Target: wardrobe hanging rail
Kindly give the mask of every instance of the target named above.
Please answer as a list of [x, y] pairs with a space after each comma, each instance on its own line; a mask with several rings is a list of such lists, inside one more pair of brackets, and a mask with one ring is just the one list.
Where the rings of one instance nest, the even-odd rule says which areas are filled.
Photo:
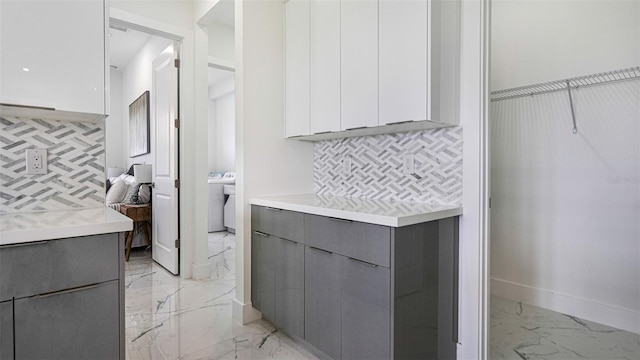
[[627, 68], [571, 78], [509, 89], [495, 91], [491, 92], [491, 102], [522, 97], [568, 90], [598, 85], [615, 82], [626, 81], [640, 79], [640, 66]]

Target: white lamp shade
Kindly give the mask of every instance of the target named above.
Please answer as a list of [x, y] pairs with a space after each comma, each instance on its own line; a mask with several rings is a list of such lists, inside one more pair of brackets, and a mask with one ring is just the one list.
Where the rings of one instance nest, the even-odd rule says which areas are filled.
[[135, 182], [140, 184], [141, 183], [151, 183], [152, 181], [152, 166], [147, 164], [143, 164], [139, 165], [134, 165], [134, 172]]
[[124, 172], [123, 168], [115, 167], [108, 167], [107, 170], [107, 178], [111, 178], [116, 177], [124, 173]]

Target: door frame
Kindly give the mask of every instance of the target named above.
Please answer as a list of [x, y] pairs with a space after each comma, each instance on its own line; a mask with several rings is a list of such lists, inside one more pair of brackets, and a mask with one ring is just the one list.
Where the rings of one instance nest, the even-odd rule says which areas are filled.
[[180, 122], [176, 143], [178, 154], [178, 176], [181, 186], [178, 190], [178, 207], [176, 216], [178, 216], [178, 232], [180, 241], [179, 268], [180, 278], [192, 278], [193, 241], [195, 233], [193, 223], [195, 216], [195, 203], [194, 186], [189, 186], [194, 183], [196, 163], [186, 160], [193, 157], [196, 151], [193, 142], [184, 141], [195, 134], [194, 121], [185, 121], [185, 119], [194, 119], [194, 85], [193, 58], [194, 46], [193, 31], [112, 7], [107, 9], [109, 23], [173, 40], [178, 44], [178, 53], [181, 60], [178, 75], [179, 92], [178, 103], [178, 110]]

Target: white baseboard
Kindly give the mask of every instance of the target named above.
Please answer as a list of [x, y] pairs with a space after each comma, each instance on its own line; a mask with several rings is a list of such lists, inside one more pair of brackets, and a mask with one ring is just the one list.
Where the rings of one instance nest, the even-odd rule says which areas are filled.
[[523, 302], [532, 305], [564, 314], [584, 319], [630, 332], [640, 334], [640, 312], [600, 303], [594, 301], [552, 291], [528, 286], [499, 279], [492, 278], [490, 285], [491, 295], [502, 297], [510, 300]]
[[210, 276], [210, 263], [206, 263], [201, 265], [195, 264], [192, 265], [192, 279], [196, 280], [200, 280], [209, 278]]
[[258, 320], [262, 318], [262, 314], [257, 310], [253, 308], [251, 303], [243, 303], [238, 300], [234, 298], [232, 302], [232, 318], [238, 321], [242, 324], [247, 324], [254, 321]]

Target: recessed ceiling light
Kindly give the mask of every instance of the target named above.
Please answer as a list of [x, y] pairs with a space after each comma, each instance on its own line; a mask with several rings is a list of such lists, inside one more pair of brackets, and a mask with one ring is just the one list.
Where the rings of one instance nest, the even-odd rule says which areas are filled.
[[29, 68], [24, 67], [21, 69], [25, 72], [29, 72], [30, 71]]

